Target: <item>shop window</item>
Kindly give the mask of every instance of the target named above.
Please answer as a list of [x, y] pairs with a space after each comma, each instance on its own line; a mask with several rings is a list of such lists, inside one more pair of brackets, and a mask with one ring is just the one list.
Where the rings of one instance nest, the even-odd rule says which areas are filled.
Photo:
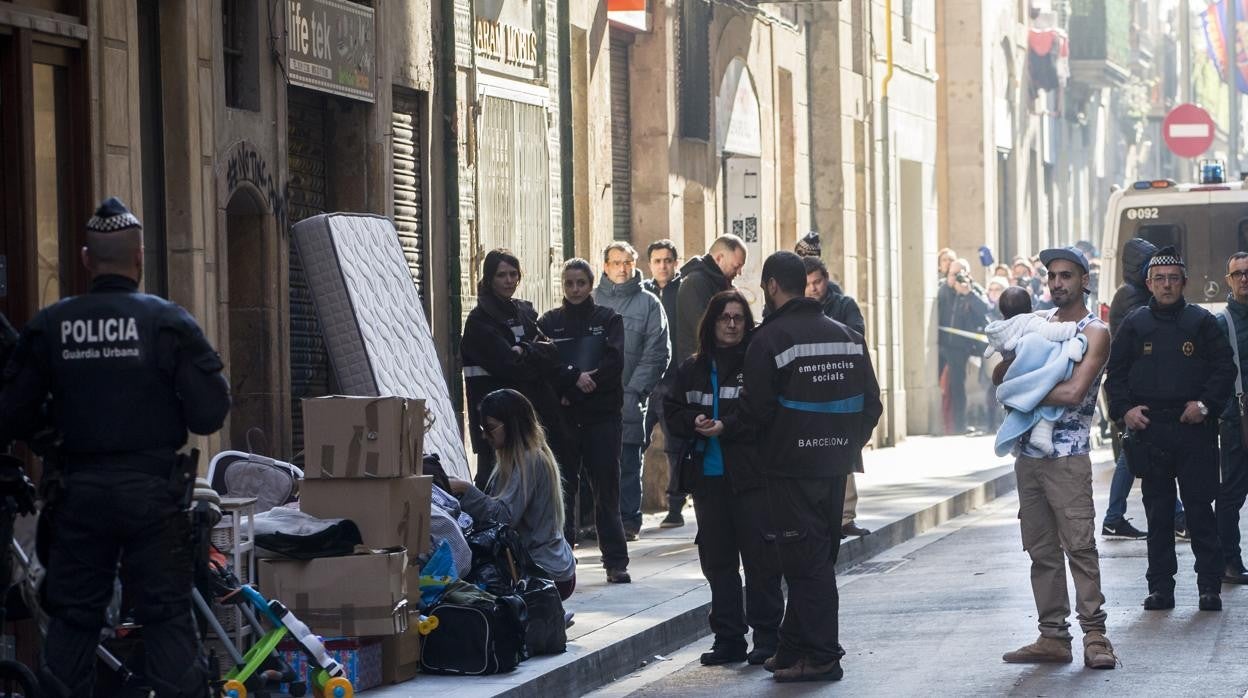
[[228, 107], [255, 111], [259, 110], [258, 32], [258, 20], [255, 0], [222, 0], [222, 40], [226, 103]]
[[683, 0], [678, 25], [678, 71], [676, 91], [678, 97], [680, 137], [706, 141], [710, 141], [710, 40], [709, 31], [712, 8], [706, 0]]

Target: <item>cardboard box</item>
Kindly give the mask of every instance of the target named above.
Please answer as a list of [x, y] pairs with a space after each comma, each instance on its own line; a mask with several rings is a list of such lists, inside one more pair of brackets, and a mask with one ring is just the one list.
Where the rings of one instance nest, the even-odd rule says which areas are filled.
[[[382, 685], [383, 679], [383, 643], [381, 638], [351, 638], [327, 638], [323, 642], [328, 654], [342, 665], [347, 678], [356, 692]], [[281, 643], [277, 649], [282, 657], [310, 688], [314, 685], [312, 680], [313, 664], [297, 643], [288, 640]]]
[[405, 547], [409, 553], [408, 565], [415, 565], [415, 558], [431, 549], [430, 524], [432, 475], [388, 479], [304, 480], [300, 488], [300, 510], [320, 519], [350, 518], [360, 530], [364, 547], [375, 548]]
[[394, 396], [380, 397], [327, 396], [303, 399], [304, 431], [304, 471], [306, 479], [327, 478], [383, 478], [402, 477], [420, 472], [427, 412], [424, 400]]
[[402, 632], [406, 626], [406, 584], [407, 554], [405, 549], [367, 550], [362, 547], [358, 553], [348, 556], [319, 558], [305, 561], [285, 559], [263, 559], [259, 565], [261, 593], [267, 598], [279, 600], [316, 634], [331, 637], [389, 636]]
[[422, 639], [417, 628], [417, 616], [413, 614], [410, 618], [408, 632], [384, 638], [381, 647], [382, 666], [381, 671], [381, 681], [387, 685], [412, 680], [419, 673]]

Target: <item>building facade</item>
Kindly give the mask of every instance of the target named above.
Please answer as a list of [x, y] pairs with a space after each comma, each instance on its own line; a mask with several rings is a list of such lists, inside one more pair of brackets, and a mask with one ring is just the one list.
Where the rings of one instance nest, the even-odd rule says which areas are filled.
[[[612, 128], [613, 138], [628, 138], [631, 176], [625, 183], [617, 176], [611, 183], [617, 193], [624, 183], [631, 194], [627, 210], [615, 209], [613, 237], [630, 240], [641, 249], [656, 239], [672, 238], [686, 259], [702, 253], [719, 234], [736, 233], [745, 240], [750, 256], [737, 284], [759, 311], [762, 305], [759, 276], [764, 257], [777, 249], [791, 249], [811, 226], [806, 15], [793, 6], [695, 0], [657, 0], [648, 4], [648, 30], [621, 27], [631, 33], [628, 51], [613, 47], [612, 60], [628, 59], [628, 128]], [[620, 114], [622, 106], [613, 94], [613, 109]]]

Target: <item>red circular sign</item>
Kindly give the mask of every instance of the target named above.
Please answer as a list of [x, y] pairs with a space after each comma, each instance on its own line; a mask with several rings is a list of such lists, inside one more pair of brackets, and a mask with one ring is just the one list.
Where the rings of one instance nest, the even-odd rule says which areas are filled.
[[1177, 156], [1187, 158], [1195, 158], [1206, 152], [1213, 142], [1215, 134], [1215, 125], [1208, 112], [1202, 108], [1188, 102], [1177, 106], [1168, 113], [1162, 124], [1163, 137], [1168, 148]]

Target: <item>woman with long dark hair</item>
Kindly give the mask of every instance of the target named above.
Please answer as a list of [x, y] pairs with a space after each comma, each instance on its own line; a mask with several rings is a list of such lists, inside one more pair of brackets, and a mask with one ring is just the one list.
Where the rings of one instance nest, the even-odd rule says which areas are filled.
[[549, 382], [559, 365], [558, 353], [554, 345], [537, 327], [537, 313], [530, 302], [513, 298], [522, 278], [519, 259], [505, 249], [496, 249], [486, 255], [478, 288], [478, 303], [466, 320], [461, 345], [471, 442], [478, 459], [475, 483], [479, 489], [484, 489], [492, 471], [495, 458], [493, 446], [482, 436], [479, 409], [482, 399], [493, 391], [505, 388], [515, 389], [527, 398], [533, 406], [554, 450], [558, 453], [566, 434], [557, 397]]
[[575, 496], [580, 487], [580, 469], [586, 470], [593, 496], [598, 543], [608, 582], [627, 583], [632, 580], [627, 571], [629, 560], [620, 509], [620, 471], [623, 407], [624, 319], [612, 309], [595, 303], [592, 296], [594, 273], [587, 260], [576, 258], [565, 263], [562, 275], [564, 302], [560, 307], [547, 312], [538, 321], [539, 328], [557, 345], [563, 366], [555, 383], [563, 405], [565, 421], [570, 430], [560, 462], [565, 484], [565, 537], [574, 540]]
[[[699, 325], [697, 352], [678, 367], [674, 382], [664, 402], [664, 418], [669, 432], [691, 444], [680, 469], [681, 490], [692, 493], [698, 525], [697, 542], [701, 566], [712, 593], [709, 623], [715, 637], [712, 649], [700, 657], [704, 666], [742, 662], [762, 664], [775, 653], [784, 608], [779, 561], [764, 545], [765, 482], [757, 461], [756, 433], [741, 416], [742, 371], [747, 344], [755, 323], [748, 302], [738, 290], [726, 290], [713, 296]], [[754, 650], [747, 654], [746, 632], [753, 627]], [[745, 567], [745, 590], [743, 598], [739, 567]]]
[[502, 389], [490, 393], [482, 399], [479, 410], [481, 438], [487, 441], [497, 455], [496, 465], [483, 491], [469, 482], [455, 478], [450, 479], [451, 492], [460, 497], [463, 510], [476, 519], [509, 524], [515, 530], [534, 564], [541, 569], [528, 571], [554, 581], [563, 599], [568, 599], [575, 586], [575, 560], [570, 546], [563, 535], [564, 508], [561, 480], [557, 462], [545, 436], [545, 432], [530, 402], [516, 390]]

